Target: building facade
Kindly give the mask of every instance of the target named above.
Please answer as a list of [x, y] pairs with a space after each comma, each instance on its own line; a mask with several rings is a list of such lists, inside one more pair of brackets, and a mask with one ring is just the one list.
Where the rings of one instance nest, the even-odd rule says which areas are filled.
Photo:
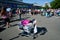
[[34, 8], [39, 9], [41, 7], [33, 4], [25, 3], [24, 4], [23, 0], [16, 0], [18, 1], [14, 0], [3, 0], [5, 1], [1, 0], [0, 1], [0, 9], [2, 6], [5, 7], [16, 8], [25, 8], [32, 9], [32, 8], [36, 9]]
[[23, 0], [13, 0], [16, 1], [23, 2]]
[[33, 4], [24, 3], [23, 0], [17, 0], [17, 1], [15, 0], [11, 1], [13, 0], [3, 0], [5, 1], [1, 0], [0, 1], [0, 7], [4, 6], [14, 8], [31, 8]]

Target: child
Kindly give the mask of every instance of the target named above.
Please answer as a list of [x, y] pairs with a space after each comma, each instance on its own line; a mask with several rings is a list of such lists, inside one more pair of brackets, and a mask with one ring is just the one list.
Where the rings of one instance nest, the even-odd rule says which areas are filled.
[[[32, 28], [34, 28], [34, 35], [36, 33], [35, 27], [36, 27], [36, 20], [34, 19], [33, 20], [27, 20], [27, 19], [26, 20], [23, 20], [20, 22], [22, 26], [23, 29], [23, 32], [26, 32], [27, 34], [30, 34]], [[20, 27], [21, 28], [21, 26]], [[34, 26], [35, 26], [35, 27]]]

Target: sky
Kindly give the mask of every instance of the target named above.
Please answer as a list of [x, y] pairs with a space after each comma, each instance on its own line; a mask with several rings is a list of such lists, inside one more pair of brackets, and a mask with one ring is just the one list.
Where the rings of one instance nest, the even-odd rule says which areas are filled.
[[41, 6], [44, 6], [45, 3], [48, 3], [54, 0], [23, 0], [23, 2], [28, 3], [36, 3]]

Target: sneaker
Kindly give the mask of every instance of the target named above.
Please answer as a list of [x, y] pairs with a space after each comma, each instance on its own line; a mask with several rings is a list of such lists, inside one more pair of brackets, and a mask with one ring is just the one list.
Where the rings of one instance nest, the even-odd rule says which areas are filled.
[[33, 39], [36, 39], [36, 37], [33, 37]]

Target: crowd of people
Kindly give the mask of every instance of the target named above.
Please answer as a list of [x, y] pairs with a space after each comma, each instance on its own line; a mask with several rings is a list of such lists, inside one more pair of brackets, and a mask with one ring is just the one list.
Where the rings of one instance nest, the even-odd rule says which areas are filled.
[[41, 12], [41, 15], [49, 17], [54, 16], [60, 16], [60, 9], [46, 9], [48, 10], [44, 9], [46, 10], [41, 10], [42, 14]]
[[[28, 14], [32, 15], [41, 14], [41, 16], [45, 16], [49, 17], [54, 16], [60, 16], [60, 9], [32, 9], [22, 8], [18, 8], [14, 9], [7, 7], [2, 7], [0, 11], [0, 16], [4, 21], [7, 28], [11, 27], [10, 26], [10, 21], [13, 16], [13, 14], [15, 14], [19, 17], [20, 21], [21, 19], [22, 14]], [[23, 28], [23, 32], [28, 32], [26, 33], [30, 34], [31, 26], [32, 23], [34, 27], [34, 31], [33, 29], [34, 33], [34, 37], [37, 32], [36, 26], [37, 28], [36, 24], [37, 26], [36, 22], [38, 22], [34, 19], [35, 20], [30, 20], [24, 19], [26, 20], [22, 20], [18, 25], [19, 25], [19, 29]], [[29, 25], [29, 26], [28, 27], [28, 25]]]
[[[12, 15], [13, 13], [12, 13], [12, 9], [10, 8], [3, 7], [1, 8], [0, 16], [2, 17], [3, 20], [4, 20], [5, 24], [8, 29], [10, 27], [10, 20], [12, 18], [13, 15]], [[19, 30], [21, 28], [21, 25], [22, 25], [22, 28], [23, 28], [23, 32], [27, 32], [28, 34], [30, 34], [31, 25], [30, 27], [26, 25], [30, 25], [33, 24], [34, 28], [36, 29], [36, 26], [35, 25], [36, 25], [36, 22], [35, 19], [32, 20], [27, 20], [26, 19], [21, 21], [21, 24], [19, 24]], [[26, 11], [26, 9], [25, 10], [24, 9], [20, 9], [18, 8], [15, 11], [18, 17], [19, 16], [20, 21], [21, 20], [21, 14], [25, 14], [25, 13], [28, 13], [28, 11]], [[38, 31], [34, 30], [34, 35]], [[29, 13], [32, 12], [29, 10]], [[22, 11], [22, 10], [24, 10]]]
[[41, 14], [41, 16], [45, 16], [49, 17], [54, 16], [60, 16], [60, 9], [33, 9], [21, 8], [15, 8], [15, 9], [7, 7], [2, 7], [0, 11], [0, 15], [5, 22], [7, 27], [8, 27], [8, 29], [10, 24], [9, 24], [11, 17], [12, 19], [13, 14], [17, 14], [18, 15], [20, 20], [21, 20], [21, 15], [24, 14], [28, 14], [32, 15]]

